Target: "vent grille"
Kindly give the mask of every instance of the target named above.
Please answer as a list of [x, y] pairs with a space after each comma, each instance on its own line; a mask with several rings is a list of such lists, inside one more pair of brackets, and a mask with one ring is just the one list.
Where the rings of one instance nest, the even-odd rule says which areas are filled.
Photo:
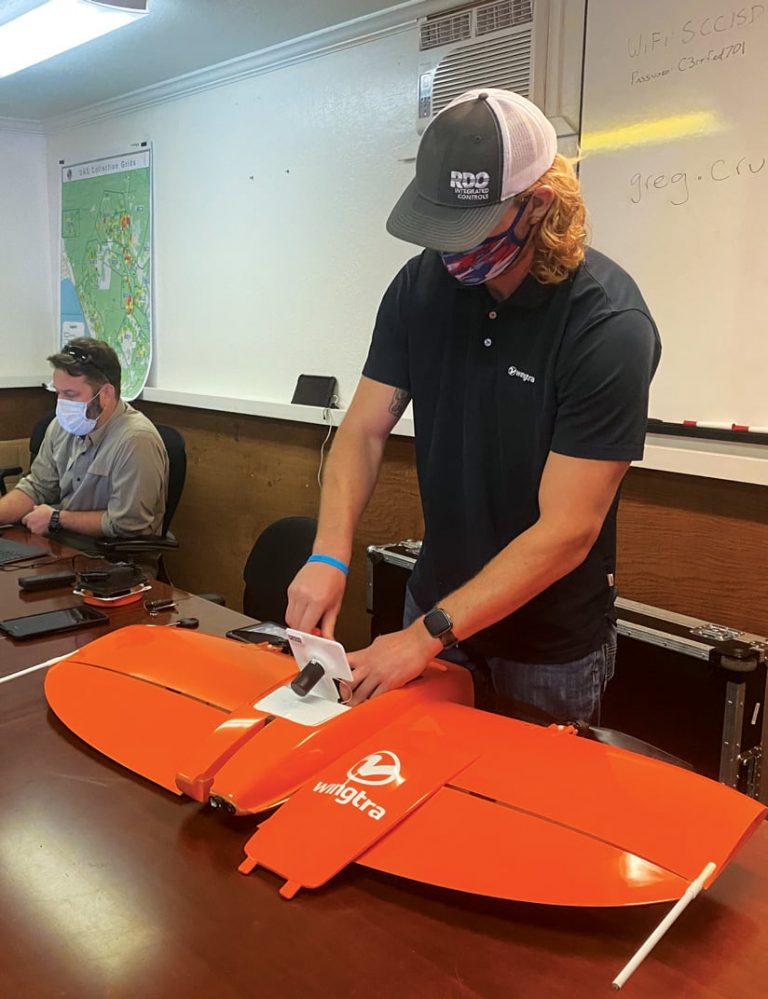
[[517, 25], [531, 22], [533, 15], [533, 0], [500, 0], [502, 1], [486, 4], [478, 7], [476, 11], [476, 34], [480, 36], [506, 28], [513, 27]]
[[472, 33], [472, 13], [470, 10], [436, 18], [430, 18], [421, 25], [420, 32], [420, 49], [425, 50], [468, 39]]
[[492, 87], [512, 90], [529, 98], [532, 64], [532, 26], [505, 37], [465, 45], [451, 52], [440, 62], [435, 71], [432, 87], [432, 114], [437, 114], [452, 100], [468, 89], [480, 87]]

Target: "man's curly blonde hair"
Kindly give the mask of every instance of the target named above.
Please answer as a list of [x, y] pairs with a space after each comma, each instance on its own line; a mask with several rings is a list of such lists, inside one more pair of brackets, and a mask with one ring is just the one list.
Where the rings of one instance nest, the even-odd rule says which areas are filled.
[[586, 214], [579, 183], [571, 162], [560, 154], [556, 154], [553, 164], [525, 193], [531, 193], [538, 187], [545, 185], [553, 189], [556, 197], [533, 237], [534, 251], [531, 273], [541, 282], [547, 284], [557, 284], [567, 279], [584, 259], [584, 247], [587, 236]]

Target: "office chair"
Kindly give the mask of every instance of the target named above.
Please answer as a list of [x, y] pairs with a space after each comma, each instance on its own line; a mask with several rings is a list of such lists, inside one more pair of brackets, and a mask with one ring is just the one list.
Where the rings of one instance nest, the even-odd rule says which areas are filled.
[[[46, 428], [56, 412], [52, 411], [39, 419], [34, 426], [30, 438], [30, 465], [37, 454], [42, 443]], [[14, 476], [20, 476], [23, 471], [21, 465], [11, 466], [0, 467], [0, 496], [7, 495], [7, 489], [6, 478]]]
[[[31, 432], [29, 445], [30, 457], [30, 465], [39, 451], [46, 430], [48, 425], [55, 415], [55, 411], [52, 410], [39, 419], [35, 424]], [[7, 495], [7, 486], [5, 481], [6, 477], [21, 475], [23, 470], [20, 466], [10, 466], [6, 467], [0, 467], [0, 496]]]
[[7, 495], [6, 477], [20, 476], [22, 472], [22, 468], [19, 466], [4, 466], [0, 468], [0, 497]]
[[166, 425], [155, 424], [168, 456], [169, 466], [168, 491], [161, 535], [144, 535], [136, 537], [104, 537], [95, 539], [99, 552], [108, 556], [118, 555], [122, 558], [138, 558], [143, 554], [156, 557], [158, 561], [158, 579], [170, 583], [170, 579], [164, 565], [162, 552], [179, 548], [178, 542], [170, 530], [170, 524], [182, 494], [186, 476], [187, 462], [184, 438], [179, 431]]
[[[155, 426], [162, 440], [169, 458], [169, 479], [167, 503], [162, 528], [162, 537], [167, 536], [170, 523], [181, 496], [185, 480], [187, 463], [184, 438], [175, 428], [159, 424]], [[30, 453], [30, 462], [34, 461], [40, 449], [48, 426], [55, 415], [55, 410], [40, 418], [35, 424], [30, 435], [29, 449]]]
[[[164, 551], [177, 549], [179, 545], [169, 528], [182, 493], [186, 475], [187, 462], [184, 438], [176, 429], [165, 425], [155, 425], [168, 455], [169, 465], [168, 493], [161, 535], [144, 535], [137, 537], [94, 537], [64, 530], [57, 533], [57, 540], [87, 553], [125, 558], [139, 558], [144, 554], [157, 560], [159, 579], [170, 582], [162, 557]], [[34, 461], [40, 449], [48, 426], [55, 415], [55, 411], [51, 411], [36, 422], [30, 434], [30, 462]]]
[[0, 497], [7, 495], [7, 488], [6, 479], [15, 476], [20, 476], [23, 470], [21, 466], [17, 465], [11, 466], [0, 466]]
[[34, 461], [41, 447], [48, 426], [55, 416], [55, 410], [53, 410], [38, 419], [34, 425], [30, 434], [29, 444], [30, 458], [30, 464]]
[[286, 517], [271, 524], [260, 534], [249, 555], [243, 570], [245, 589], [243, 600], [243, 613], [260, 620], [284, 624], [287, 605], [287, 591], [289, 584], [311, 553], [317, 528], [316, 518], [300, 517]]

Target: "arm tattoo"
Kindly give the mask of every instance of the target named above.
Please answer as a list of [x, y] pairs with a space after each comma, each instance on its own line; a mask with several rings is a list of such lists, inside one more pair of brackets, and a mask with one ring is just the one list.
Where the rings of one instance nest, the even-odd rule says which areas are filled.
[[406, 390], [397, 388], [394, 392], [389, 407], [389, 412], [394, 416], [400, 418], [410, 402], [410, 395]]

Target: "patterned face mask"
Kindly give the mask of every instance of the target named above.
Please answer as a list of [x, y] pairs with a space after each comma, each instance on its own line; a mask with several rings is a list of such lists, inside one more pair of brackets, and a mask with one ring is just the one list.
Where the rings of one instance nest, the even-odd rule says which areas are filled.
[[441, 259], [448, 273], [462, 283], [468, 285], [476, 285], [487, 281], [499, 275], [517, 259], [530, 238], [532, 228], [522, 238], [515, 235], [515, 229], [525, 211], [529, 198], [526, 198], [520, 205], [512, 223], [505, 232], [491, 236], [472, 249], [461, 252], [440, 252]]

